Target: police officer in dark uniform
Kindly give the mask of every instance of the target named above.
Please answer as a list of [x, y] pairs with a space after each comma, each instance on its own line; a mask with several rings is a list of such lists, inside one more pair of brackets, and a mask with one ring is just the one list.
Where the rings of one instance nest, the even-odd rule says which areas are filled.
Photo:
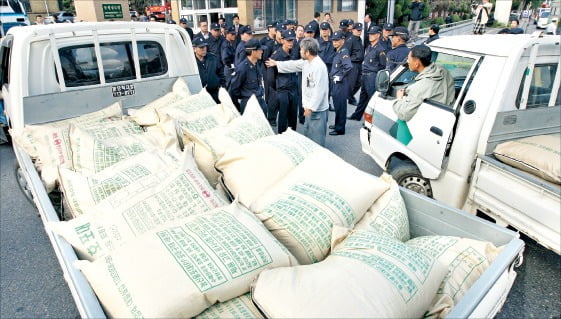
[[235, 40], [237, 33], [234, 26], [228, 28], [225, 41], [222, 43], [221, 50], [221, 60], [224, 67], [224, 72], [225, 86], [228, 90], [230, 84], [232, 73], [234, 72], [235, 64], [234, 65], [235, 59]]
[[351, 60], [353, 67], [352, 71], [349, 75], [349, 79], [350, 83], [348, 100], [350, 104], [357, 105], [356, 99], [354, 96], [358, 91], [360, 87], [361, 69], [361, 65], [363, 61], [364, 57], [364, 51], [362, 43], [360, 36], [362, 32], [362, 23], [354, 23], [351, 33], [353, 34], [345, 40], [345, 45], [349, 51]]
[[386, 48], [385, 44], [381, 43], [380, 40], [382, 36], [382, 30], [379, 26], [372, 25], [368, 30], [367, 35], [370, 42], [367, 48], [362, 66], [361, 91], [358, 105], [355, 111], [348, 119], [360, 121], [369, 101], [376, 89], [376, 76], [379, 70], [385, 69], [386, 65]]
[[343, 19], [340, 21], [339, 28], [339, 29], [342, 33], [345, 38], [346, 38], [350, 37], [351, 33], [348, 29], [348, 21], [347, 19]]
[[223, 36], [221, 35], [220, 30], [220, 25], [217, 23], [212, 23], [211, 25], [211, 29], [209, 38], [207, 39], [208, 45], [208, 52], [213, 54], [219, 58], [220, 61], [221, 59], [221, 46], [222, 44], [225, 40]]
[[313, 28], [314, 32], [314, 38], [319, 39], [320, 35], [320, 25], [319, 20], [321, 16], [320, 12], [315, 12], [314, 15], [314, 19], [309, 22], [308, 25], [309, 25]]
[[330, 25], [326, 22], [322, 22], [320, 26], [320, 37], [318, 40], [319, 46], [319, 50], [318, 55], [323, 61], [326, 65], [329, 73], [331, 69], [333, 61], [336, 51], [333, 45], [330, 35]]
[[333, 89], [332, 93], [335, 112], [335, 124], [328, 127], [333, 130], [328, 134], [333, 135], [344, 135], [346, 122], [347, 102], [350, 81], [348, 80], [348, 76], [352, 69], [352, 65], [348, 49], [344, 47], [345, 40], [342, 31], [337, 31], [333, 34], [332, 39], [333, 45], [337, 51], [334, 58], [330, 74], [330, 78], [333, 83]]
[[[270, 97], [266, 100], [268, 108], [267, 117], [269, 122], [271, 126], [276, 126], [277, 117], [279, 109], [278, 103], [278, 99], [276, 97], [276, 93], [275, 68], [265, 68], [266, 75], [265, 78], [267, 79], [265, 85], [269, 85], [268, 91]], [[275, 23], [275, 41], [273, 47], [273, 52], [280, 49], [282, 46], [282, 32], [288, 29], [280, 20]]]
[[[336, 52], [331, 39], [331, 25], [327, 22], [322, 22], [320, 25], [320, 37], [318, 40], [319, 46], [318, 55], [323, 61], [326, 65], [329, 74], [331, 72], [333, 60]], [[330, 80], [329, 85], [329, 96], [331, 96], [332, 88], [332, 83]], [[333, 107], [330, 103], [329, 110], [334, 111]]]
[[193, 29], [188, 26], [188, 22], [186, 18], [180, 18], [180, 26], [184, 28], [187, 32], [190, 38], [190, 40], [193, 40], [194, 36]]
[[[289, 127], [296, 131], [297, 107], [297, 95], [297, 78], [296, 73], [278, 73], [276, 67], [272, 67], [275, 71], [276, 102], [278, 103], [278, 134], [283, 133]], [[282, 32], [282, 47], [278, 49], [272, 54], [271, 59], [278, 61], [287, 61], [293, 59], [290, 53], [293, 47], [296, 36], [295, 32], [292, 30], [286, 30]]]
[[409, 34], [408, 29], [404, 27], [399, 26], [395, 27], [391, 36], [392, 48], [387, 54], [387, 61], [386, 65], [387, 69], [391, 72], [400, 65], [407, 59], [410, 49], [405, 45], [409, 39]]
[[261, 60], [263, 51], [267, 48], [261, 46], [257, 39], [250, 39], [244, 43], [246, 59], [237, 65], [233, 74], [229, 92], [233, 100], [239, 100], [239, 111], [243, 114], [247, 102], [252, 95], [255, 95], [260, 104], [265, 115], [267, 111], [266, 103], [263, 97], [264, 91], [262, 84], [262, 78], [261, 69], [258, 63]]
[[383, 26], [382, 33], [382, 37], [380, 40], [381, 43], [385, 46], [386, 46], [386, 52], [392, 49], [391, 41], [389, 37], [393, 31], [393, 29], [394, 27], [392, 23], [385, 23]]
[[236, 66], [240, 63], [245, 60], [246, 56], [245, 48], [244, 43], [253, 38], [253, 33], [250, 26], [246, 25], [241, 27], [239, 32], [240, 32], [241, 41], [239, 43], [236, 48], [234, 65], [235, 64]]
[[202, 37], [196, 37], [193, 41], [194, 50], [199, 73], [202, 85], [211, 96], [217, 104], [220, 103], [218, 96], [220, 86], [224, 86], [223, 68], [219, 59], [214, 55], [207, 52], [208, 45], [207, 41]]
[[[276, 25], [274, 24], [267, 25], [268, 33], [265, 37], [263, 37], [260, 41], [261, 46], [265, 46], [267, 49], [263, 53], [262, 61], [267, 61], [272, 54], [275, 50]], [[271, 75], [263, 63], [262, 64], [262, 72], [264, 79], [265, 100], [268, 106], [272, 105], [271, 104], [271, 80], [272, 82]]]

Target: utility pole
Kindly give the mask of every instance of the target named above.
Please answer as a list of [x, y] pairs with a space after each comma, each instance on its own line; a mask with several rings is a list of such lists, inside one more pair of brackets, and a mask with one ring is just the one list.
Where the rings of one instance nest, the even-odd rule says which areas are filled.
[[44, 0], [45, 7], [46, 9], [47, 17], [50, 16], [49, 10], [47, 2], [47, 0]]
[[393, 23], [394, 14], [395, 10], [395, 0], [388, 0], [387, 15], [387, 22], [389, 23]]

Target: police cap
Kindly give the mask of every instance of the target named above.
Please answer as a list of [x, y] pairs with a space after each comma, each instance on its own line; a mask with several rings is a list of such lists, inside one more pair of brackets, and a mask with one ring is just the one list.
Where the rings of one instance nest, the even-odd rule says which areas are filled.
[[250, 26], [248, 25], [246, 25], [239, 28], [239, 33], [241, 34], [245, 33], [249, 34], [253, 34], [253, 33]]
[[392, 33], [392, 35], [409, 35], [409, 32], [407, 28], [402, 26], [399, 26], [395, 27]]
[[200, 36], [193, 39], [193, 45], [196, 47], [203, 47], [208, 46], [208, 44], [204, 37]]
[[258, 39], [250, 39], [244, 43], [244, 48], [247, 50], [265, 50], [266, 48], [266, 47], [261, 45]]
[[294, 40], [296, 37], [294, 30], [284, 30], [281, 35], [282, 39], [289, 40]]
[[378, 26], [375, 25], [371, 26], [368, 30], [368, 34], [374, 34], [381, 33], [382, 31], [382, 29]]
[[340, 40], [345, 38], [344, 33], [340, 31], [337, 31], [333, 33], [331, 40]]
[[235, 26], [230, 26], [229, 28], [228, 26], [227, 33], [232, 34], [236, 34]]

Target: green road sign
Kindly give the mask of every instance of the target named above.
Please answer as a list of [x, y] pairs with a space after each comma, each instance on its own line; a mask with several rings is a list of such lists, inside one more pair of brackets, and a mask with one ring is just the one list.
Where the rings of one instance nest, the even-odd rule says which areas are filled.
[[123, 17], [122, 5], [120, 4], [102, 4], [103, 14], [104, 19], [122, 19]]

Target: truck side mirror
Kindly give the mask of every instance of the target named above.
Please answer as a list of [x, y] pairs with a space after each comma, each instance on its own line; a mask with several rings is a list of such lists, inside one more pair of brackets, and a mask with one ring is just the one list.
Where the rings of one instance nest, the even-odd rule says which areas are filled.
[[389, 90], [390, 74], [388, 70], [380, 70], [377, 75], [376, 78], [377, 91], [378, 91], [383, 95], [385, 96], [388, 92]]

